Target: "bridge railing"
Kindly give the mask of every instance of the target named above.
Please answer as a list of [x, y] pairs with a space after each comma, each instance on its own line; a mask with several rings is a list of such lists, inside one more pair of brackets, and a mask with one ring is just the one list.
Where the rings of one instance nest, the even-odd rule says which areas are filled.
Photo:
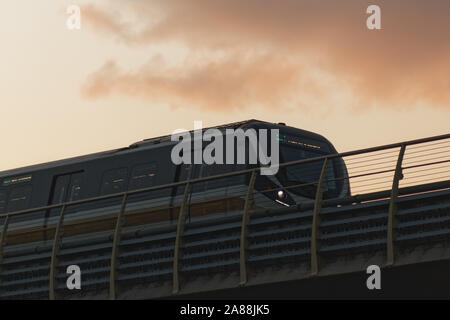
[[[246, 285], [248, 278], [248, 267], [249, 223], [253, 211], [272, 206], [275, 202], [269, 197], [261, 197], [261, 193], [274, 194], [272, 189], [255, 189], [260, 177], [260, 168], [256, 168], [147, 188], [9, 213], [0, 215], [0, 292], [7, 276], [3, 271], [4, 250], [20, 242], [20, 237], [30, 242], [36, 241], [51, 242], [49, 253], [48, 278], [49, 299], [56, 299], [58, 257], [64, 237], [90, 232], [109, 230], [111, 240], [108, 270], [109, 274], [109, 297], [114, 300], [117, 295], [117, 273], [119, 261], [122, 229], [146, 223], [156, 226], [171, 225], [171, 221], [175, 221], [172, 266], [173, 294], [179, 293], [180, 285], [180, 275], [184, 234], [189, 221], [199, 221], [212, 212], [238, 212], [240, 216], [238, 256], [239, 261], [240, 285]], [[349, 203], [389, 199], [389, 209], [387, 227], [387, 264], [394, 264], [394, 245], [397, 205], [398, 198], [407, 193], [425, 192], [450, 187], [450, 134], [387, 145], [279, 164], [287, 183], [283, 189], [313, 200], [305, 202], [297, 206], [310, 207], [312, 211], [309, 247], [311, 274], [319, 273], [319, 250], [321, 215], [321, 208]], [[108, 203], [114, 210], [94, 220], [84, 215], [70, 219], [72, 212], [79, 212], [89, 204]], [[244, 188], [234, 190], [226, 189], [223, 194], [217, 194], [211, 186], [213, 182], [226, 186], [226, 181], [238, 177], [245, 179]], [[47, 234], [43, 239], [32, 235], [33, 231], [25, 221], [33, 215], [47, 216], [46, 221], [37, 232]], [[148, 206], [145, 211], [130, 209], [133, 205], [133, 199], [143, 194], [147, 194]], [[348, 176], [336, 176], [336, 168], [344, 163], [348, 171]], [[345, 185], [349, 186], [352, 194], [339, 194], [333, 191]], [[191, 190], [202, 187], [202, 198], [193, 199]], [[24, 222], [23, 228], [9, 228], [15, 221]], [[48, 212], [53, 212], [51, 222], [47, 222]], [[171, 195], [165, 197], [160, 194]]]

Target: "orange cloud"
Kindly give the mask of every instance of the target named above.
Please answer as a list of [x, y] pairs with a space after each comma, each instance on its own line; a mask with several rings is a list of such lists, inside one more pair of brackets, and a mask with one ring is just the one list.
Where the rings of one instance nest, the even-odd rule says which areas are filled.
[[221, 61], [198, 65], [188, 66], [181, 70], [174, 68], [165, 68], [155, 63], [151, 63], [135, 72], [125, 72], [112, 61], [108, 62], [98, 70], [89, 76], [85, 85], [82, 89], [82, 93], [85, 97], [94, 99], [116, 93], [134, 96], [140, 96], [158, 102], [169, 102], [177, 106], [196, 106], [201, 108], [226, 111], [250, 105], [277, 105], [295, 98], [291, 94], [297, 89], [296, 85], [301, 82], [299, 66], [283, 59], [272, 55], [247, 58], [243, 55], [237, 56], [233, 55], [227, 57]]
[[[450, 107], [450, 39], [447, 35], [450, 31], [450, 2], [446, 0], [429, 2], [418, 0], [377, 1], [287, 0], [247, 0], [181, 0], [177, 1], [157, 0], [149, 2], [140, 2], [117, 11], [133, 13], [134, 22], [110, 14], [107, 10], [92, 6], [82, 8], [85, 21], [94, 29], [138, 48], [156, 42], [178, 41], [188, 46], [195, 57], [197, 51], [214, 53], [220, 50], [226, 58], [213, 61], [195, 58], [191, 64], [176, 68], [143, 66], [139, 71], [125, 71], [109, 62], [91, 75], [82, 90], [85, 97], [96, 98], [115, 93], [144, 97], [189, 106], [195, 106], [215, 110], [227, 110], [257, 104], [273, 108], [284, 104], [301, 107], [314, 100], [317, 105], [328, 103], [339, 106], [343, 103], [329, 98], [332, 93], [350, 89], [353, 106], [360, 109], [372, 106], [394, 108], [406, 108], [417, 103], [423, 103], [436, 107]], [[367, 6], [376, 3], [382, 8], [382, 30], [370, 31], [365, 26]]]

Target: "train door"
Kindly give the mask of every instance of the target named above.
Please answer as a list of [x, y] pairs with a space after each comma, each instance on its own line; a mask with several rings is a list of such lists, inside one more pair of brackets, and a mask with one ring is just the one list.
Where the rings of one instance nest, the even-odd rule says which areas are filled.
[[[74, 201], [80, 199], [81, 189], [82, 184], [84, 175], [83, 171], [76, 172], [55, 176], [53, 183], [49, 200], [49, 205], [62, 203]], [[44, 240], [48, 238], [47, 230], [47, 226], [50, 216], [57, 216], [60, 212], [60, 208], [55, 208], [50, 210], [46, 210], [44, 215], [43, 228], [44, 229], [43, 236]]]
[[53, 183], [52, 194], [50, 200], [50, 204], [55, 204], [74, 201], [80, 199], [82, 185], [84, 173], [82, 172], [77, 172], [56, 176]]

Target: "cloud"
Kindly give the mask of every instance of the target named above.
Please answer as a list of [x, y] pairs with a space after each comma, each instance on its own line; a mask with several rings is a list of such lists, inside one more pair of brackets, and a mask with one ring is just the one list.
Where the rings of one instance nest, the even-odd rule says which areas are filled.
[[[366, 9], [374, 1], [288, 0], [247, 0], [185, 0], [171, 1], [156, 0], [150, 2], [132, 1], [126, 6], [113, 0], [108, 8], [89, 6], [82, 8], [84, 20], [92, 29], [140, 50], [149, 44], [177, 41], [188, 47], [191, 53], [189, 63], [174, 67], [161, 64], [149, 63], [138, 70], [130, 71], [110, 61], [89, 76], [82, 90], [84, 97], [99, 98], [112, 94], [122, 94], [170, 102], [182, 106], [224, 111], [254, 105], [277, 108], [281, 105], [304, 108], [309, 104], [342, 106], [340, 91], [350, 92], [350, 98], [344, 101], [360, 111], [372, 106], [399, 109], [422, 103], [435, 107], [450, 107], [450, 40], [447, 35], [450, 30], [450, 2], [446, 0], [427, 2], [416, 0], [378, 1], [382, 14], [382, 30], [370, 31], [365, 27]], [[212, 57], [221, 52], [221, 59], [204, 59], [205, 52]], [[116, 11], [107, 10], [112, 6]]]
[[125, 24], [117, 22], [115, 18], [109, 14], [98, 8], [92, 5], [87, 5], [82, 8], [83, 19], [90, 23], [95, 27], [96, 31], [104, 32], [106, 35], [111, 33], [117, 35], [118, 37], [125, 38], [130, 37], [126, 34], [128, 33], [129, 26]]
[[[314, 79], [302, 78], [302, 71], [307, 68], [284, 58], [271, 55], [236, 55], [228, 55], [219, 61], [184, 66], [183, 70], [165, 67], [162, 59], [154, 60], [136, 71], [126, 71], [121, 68], [113, 61], [108, 61], [98, 70], [90, 75], [82, 89], [82, 95], [93, 100], [113, 94], [121, 94], [131, 96], [139, 96], [155, 102], [168, 102], [179, 107], [191, 106], [218, 111], [227, 111], [253, 105], [260, 106], [272, 106], [289, 107], [290, 103], [296, 100], [296, 91], [301, 89], [302, 84], [311, 91], [315, 90], [310, 82]], [[309, 72], [304, 72], [304, 77], [308, 76]]]

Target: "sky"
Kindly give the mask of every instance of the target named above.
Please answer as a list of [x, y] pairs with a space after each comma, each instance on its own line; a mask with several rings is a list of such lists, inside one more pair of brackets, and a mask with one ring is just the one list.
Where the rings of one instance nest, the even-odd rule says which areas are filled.
[[[202, 120], [205, 127], [250, 119], [278, 122], [318, 133], [328, 138], [340, 152], [424, 137], [450, 133], [450, 0], [398, 0], [394, 1], [322, 0], [148, 0], [48, 0], [44, 1], [16, 0], [1, 2], [0, 7], [0, 142], [1, 146], [0, 171], [126, 146], [140, 140], [170, 133], [179, 128], [192, 129], [195, 120]], [[366, 8], [373, 3], [381, 8], [381, 30], [368, 30]], [[69, 30], [66, 25], [70, 4], [81, 8], [81, 29]]]

